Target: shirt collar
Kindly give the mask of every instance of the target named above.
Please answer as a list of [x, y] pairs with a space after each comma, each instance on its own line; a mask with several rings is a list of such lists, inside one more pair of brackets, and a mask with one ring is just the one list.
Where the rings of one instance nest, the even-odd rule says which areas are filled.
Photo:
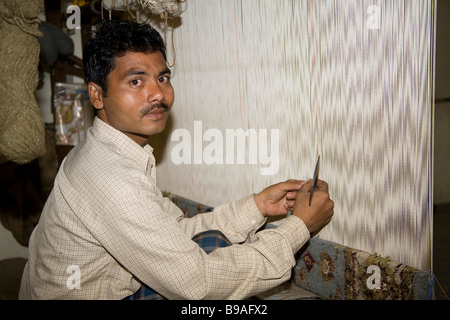
[[142, 147], [125, 134], [105, 122], [97, 117], [95, 117], [92, 127], [92, 132], [93, 136], [105, 142], [112, 144], [120, 154], [141, 164], [146, 171], [150, 167], [155, 165], [155, 159], [153, 155], [153, 148], [147, 144], [143, 147]]

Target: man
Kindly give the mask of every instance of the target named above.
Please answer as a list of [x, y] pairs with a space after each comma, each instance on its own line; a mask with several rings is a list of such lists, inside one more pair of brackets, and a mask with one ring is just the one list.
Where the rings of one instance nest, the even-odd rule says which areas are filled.
[[[308, 205], [310, 182], [291, 180], [271, 186], [259, 193], [215, 208], [214, 212], [186, 218], [178, 207], [162, 195], [156, 184], [155, 163], [151, 148], [147, 143], [149, 136], [163, 131], [175, 98], [167, 65], [164, 43], [160, 35], [149, 26], [125, 21], [102, 21], [96, 28], [94, 36], [86, 45], [83, 56], [90, 99], [97, 113], [86, 139], [71, 151], [63, 162], [54, 183], [54, 187], [30, 240], [28, 263], [24, 271], [20, 294], [21, 299], [123, 299], [131, 296], [142, 288], [151, 289], [167, 299], [242, 299], [273, 287], [289, 279], [295, 261], [294, 255], [310, 237], [310, 233], [318, 230], [330, 221], [333, 211], [333, 203], [329, 198], [326, 182], [320, 181], [311, 206]], [[233, 245], [217, 249], [208, 254], [192, 239], [195, 234], [215, 229], [225, 236]], [[269, 216], [285, 215], [288, 209], [294, 212], [276, 228], [257, 232]]]

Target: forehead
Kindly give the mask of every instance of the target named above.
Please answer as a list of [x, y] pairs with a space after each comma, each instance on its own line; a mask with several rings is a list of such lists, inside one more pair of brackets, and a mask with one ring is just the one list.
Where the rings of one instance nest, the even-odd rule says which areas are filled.
[[125, 55], [115, 58], [113, 68], [110, 74], [112, 76], [116, 76], [122, 78], [126, 77], [134, 71], [139, 70], [144, 72], [150, 75], [159, 75], [163, 71], [167, 69], [167, 65], [165, 60], [161, 52], [157, 51], [152, 53], [132, 52], [127, 52]]

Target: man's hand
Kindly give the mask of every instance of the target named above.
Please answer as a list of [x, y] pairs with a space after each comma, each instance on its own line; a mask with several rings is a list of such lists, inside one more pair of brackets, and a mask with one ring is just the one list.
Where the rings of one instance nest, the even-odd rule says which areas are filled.
[[271, 216], [275, 216], [287, 214], [287, 210], [292, 210], [294, 206], [296, 197], [298, 191], [305, 183], [305, 181], [297, 180], [287, 180], [287, 181], [276, 184], [268, 187], [259, 193], [254, 196], [255, 201], [262, 215], [266, 217]]
[[328, 185], [325, 181], [318, 180], [317, 184], [317, 188], [313, 195], [311, 206], [309, 206], [309, 197], [312, 180], [307, 181], [297, 193], [295, 204], [292, 210], [292, 214], [303, 220], [310, 233], [316, 232], [328, 224], [332, 217], [333, 216], [334, 202], [330, 199], [328, 191]]

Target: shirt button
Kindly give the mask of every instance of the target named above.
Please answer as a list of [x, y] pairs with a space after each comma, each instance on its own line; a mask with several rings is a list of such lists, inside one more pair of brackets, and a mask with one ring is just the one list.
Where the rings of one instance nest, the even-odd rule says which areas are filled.
[[254, 220], [252, 220], [251, 223], [252, 226], [255, 226], [256, 225], [256, 221]]

